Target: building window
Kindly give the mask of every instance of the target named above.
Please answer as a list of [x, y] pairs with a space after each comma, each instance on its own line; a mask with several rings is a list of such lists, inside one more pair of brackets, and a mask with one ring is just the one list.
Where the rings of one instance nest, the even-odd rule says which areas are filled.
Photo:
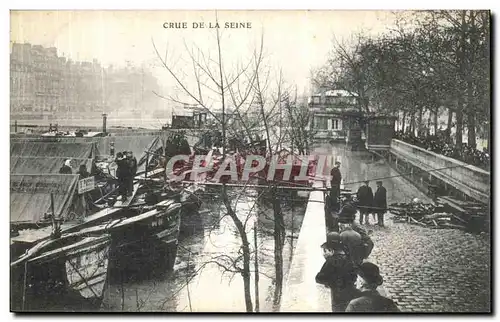
[[332, 119], [332, 129], [335, 130], [339, 130], [340, 128], [340, 123], [339, 119]]
[[315, 122], [315, 128], [321, 130], [327, 130], [328, 128], [328, 119], [325, 117], [317, 116], [314, 118]]

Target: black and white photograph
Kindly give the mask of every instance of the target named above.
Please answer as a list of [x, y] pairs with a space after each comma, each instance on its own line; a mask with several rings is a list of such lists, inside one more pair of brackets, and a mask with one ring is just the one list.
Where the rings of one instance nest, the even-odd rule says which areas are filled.
[[9, 51], [10, 160], [9, 225], [9, 312], [217, 313], [308, 313], [339, 314], [492, 313], [492, 127], [492, 13], [488, 10], [75, 10], [18, 10], [10, 10]]

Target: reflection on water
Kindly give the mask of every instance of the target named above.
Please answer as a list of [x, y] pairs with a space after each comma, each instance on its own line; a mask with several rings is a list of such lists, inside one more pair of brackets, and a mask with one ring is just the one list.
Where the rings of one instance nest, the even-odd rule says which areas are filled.
[[[245, 312], [245, 305], [242, 276], [235, 272], [235, 266], [242, 267], [241, 239], [235, 226], [218, 197], [219, 192], [213, 190], [202, 197], [205, 201], [199, 216], [193, 214], [184, 216], [183, 233], [180, 239], [176, 264], [172, 272], [161, 272], [143, 279], [131, 280], [125, 276], [123, 283], [112, 283], [106, 295], [103, 311], [135, 311], [220, 312]], [[251, 289], [252, 303], [255, 308], [254, 271], [254, 227], [257, 227], [257, 245], [259, 269], [259, 303], [261, 312], [272, 311], [277, 308], [273, 305], [275, 286], [274, 244], [273, 231], [274, 227], [272, 207], [264, 201], [256, 203], [258, 191], [232, 190], [229, 195], [238, 218], [245, 224], [245, 231], [251, 247]], [[306, 199], [292, 198], [288, 195], [281, 196], [287, 236], [283, 251], [283, 274], [286, 276], [304, 213]], [[202, 229], [193, 228], [197, 226]]]

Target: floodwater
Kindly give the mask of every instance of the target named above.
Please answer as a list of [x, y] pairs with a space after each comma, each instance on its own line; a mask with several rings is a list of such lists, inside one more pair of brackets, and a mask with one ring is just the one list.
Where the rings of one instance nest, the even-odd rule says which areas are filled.
[[328, 144], [315, 149], [315, 152], [331, 156], [333, 160], [337, 160], [341, 162], [342, 183], [344, 188], [356, 191], [362, 185], [365, 180], [369, 180], [369, 184], [374, 192], [376, 191], [376, 181], [382, 181], [383, 185], [387, 190], [387, 202], [389, 206], [392, 203], [406, 203], [411, 201], [412, 199], [417, 198], [424, 202], [430, 201], [430, 198], [420, 191], [409, 181], [402, 176], [392, 168], [382, 159], [376, 160], [368, 151], [351, 151], [345, 148], [345, 144], [337, 144], [332, 146]]
[[[124, 283], [113, 283], [109, 285], [102, 310], [107, 311], [124, 311], [133, 312], [142, 311], [199, 312], [246, 312], [242, 275], [234, 272], [234, 266], [242, 267], [240, 246], [241, 240], [235, 225], [230, 217], [226, 215], [225, 207], [219, 197], [220, 192], [213, 190], [203, 195], [204, 202], [198, 218], [194, 214], [181, 237], [176, 263], [172, 272], [163, 271], [149, 276], [127, 276]], [[275, 271], [272, 211], [271, 205], [265, 202], [256, 203], [257, 197], [262, 191], [236, 189], [229, 191], [230, 199], [238, 217], [244, 224], [246, 220], [246, 231], [252, 254], [250, 263], [251, 269], [251, 289], [252, 303], [255, 308], [255, 245], [254, 228], [257, 227], [257, 250], [259, 277], [259, 301], [260, 311], [277, 311], [279, 307], [279, 299], [275, 300]], [[307, 199], [296, 197], [292, 199], [288, 197], [288, 201], [282, 201], [287, 236], [283, 250], [283, 273], [285, 277], [290, 265], [292, 250], [297, 239], [304, 213]]]
[[[126, 276], [119, 282], [111, 276], [101, 311], [130, 312], [160, 311], [167, 312], [246, 312], [242, 275], [234, 272], [234, 266], [242, 267], [241, 252], [241, 238], [232, 219], [227, 215], [218, 190], [208, 190], [201, 195], [203, 202], [199, 217], [195, 214], [185, 217], [186, 221], [180, 239], [176, 263], [173, 270], [168, 270], [159, 263], [151, 263], [150, 267], [157, 267], [157, 272], [143, 272]], [[276, 296], [276, 270], [274, 257], [273, 214], [271, 205], [260, 198], [262, 191], [237, 189], [229, 190], [229, 198], [238, 217], [242, 222], [246, 222], [245, 231], [249, 241], [252, 257], [250, 262], [251, 270], [251, 288], [252, 306], [256, 306], [255, 285], [255, 249], [257, 250], [259, 276], [258, 289], [258, 301], [261, 312], [279, 311], [280, 298]], [[426, 200], [424, 195], [382, 161], [375, 161], [368, 152], [350, 152], [341, 144], [333, 146], [328, 144], [314, 150], [341, 162], [344, 187], [356, 191], [363, 181], [371, 180], [370, 184], [375, 190], [375, 180], [382, 180], [387, 190], [388, 203], [397, 202], [408, 202], [416, 197]], [[307, 196], [293, 197], [282, 195], [281, 203], [285, 220], [286, 236], [283, 251], [283, 284], [285, 282], [302, 222], [307, 201]], [[255, 247], [255, 230], [257, 243]]]
[[[138, 281], [128, 280], [123, 286], [116, 284], [110, 286], [104, 310], [121, 311], [165, 311], [188, 312], [245, 312], [245, 306], [242, 275], [226, 271], [219, 264], [229, 268], [240, 253], [241, 239], [230, 216], [224, 216], [225, 209], [217, 194], [205, 194], [200, 226], [197, 231], [183, 238], [180, 242], [178, 257], [174, 272], [165, 274], [163, 277], [143, 279]], [[327, 144], [315, 149], [316, 153], [325, 154], [333, 159], [340, 161], [344, 187], [356, 191], [365, 180], [369, 180], [373, 190], [375, 190], [375, 180], [382, 180], [387, 190], [388, 204], [395, 202], [408, 202], [417, 197], [423, 201], [428, 201], [427, 197], [382, 160], [374, 160], [368, 152], [349, 151], [343, 144], [331, 145]], [[261, 312], [279, 311], [279, 305], [274, 305], [275, 282], [273, 225], [271, 206], [255, 203], [259, 191], [248, 191], [239, 197], [240, 190], [232, 191], [231, 199], [238, 215], [242, 221], [259, 213], [257, 227], [257, 243], [259, 270], [259, 304]], [[293, 248], [301, 226], [307, 199], [295, 202], [292, 216], [292, 207], [283, 201], [287, 237], [283, 251], [283, 265], [284, 283], [290, 265]], [[246, 228], [247, 235], [253, 252], [254, 248], [254, 220], [249, 219]], [[252, 303], [255, 307], [254, 272], [254, 258], [252, 254], [251, 265], [252, 274], [251, 283]], [[236, 265], [242, 265], [240, 260]]]

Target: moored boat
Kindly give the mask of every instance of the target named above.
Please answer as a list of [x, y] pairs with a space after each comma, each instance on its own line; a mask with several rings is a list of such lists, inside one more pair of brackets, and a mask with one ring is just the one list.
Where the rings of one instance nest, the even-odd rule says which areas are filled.
[[83, 235], [63, 236], [41, 242], [29, 250], [22, 256], [11, 264], [11, 311], [37, 311], [41, 310], [68, 311], [81, 311], [98, 309], [102, 301], [103, 295], [107, 284], [111, 238], [109, 234], [97, 235]]

